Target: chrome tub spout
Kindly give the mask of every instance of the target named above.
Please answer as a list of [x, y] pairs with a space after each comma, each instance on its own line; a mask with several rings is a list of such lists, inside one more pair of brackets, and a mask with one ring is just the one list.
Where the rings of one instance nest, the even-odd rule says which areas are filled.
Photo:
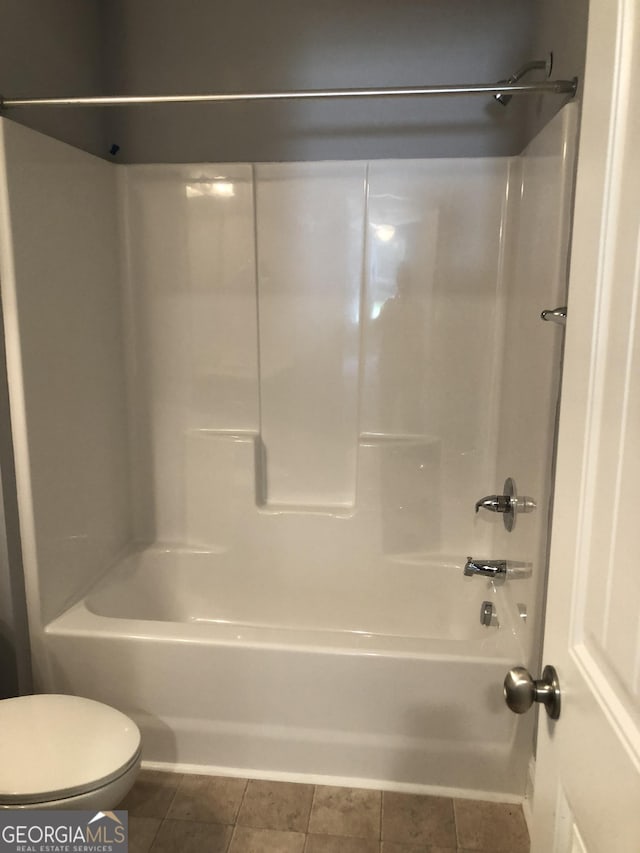
[[507, 572], [507, 560], [474, 559], [468, 556], [464, 569], [464, 576], [471, 576], [478, 575], [494, 579], [505, 579]]

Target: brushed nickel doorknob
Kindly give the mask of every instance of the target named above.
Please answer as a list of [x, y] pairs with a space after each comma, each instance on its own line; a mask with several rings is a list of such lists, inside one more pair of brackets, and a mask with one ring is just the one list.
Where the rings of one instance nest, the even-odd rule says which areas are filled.
[[561, 696], [557, 673], [554, 667], [548, 665], [544, 668], [542, 678], [538, 680], [534, 680], [527, 669], [520, 666], [512, 668], [507, 674], [504, 681], [504, 693], [506, 704], [515, 714], [522, 714], [529, 710], [535, 701], [543, 704], [550, 718], [555, 720], [559, 718], [561, 706]]

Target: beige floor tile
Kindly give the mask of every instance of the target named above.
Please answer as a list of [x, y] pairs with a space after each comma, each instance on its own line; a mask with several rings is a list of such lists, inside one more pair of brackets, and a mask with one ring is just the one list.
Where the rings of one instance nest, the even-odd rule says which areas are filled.
[[396, 842], [383, 842], [381, 845], [381, 853], [428, 853], [428, 848], [424, 845], [408, 845]]
[[318, 835], [308, 835], [304, 853], [379, 853], [379, 843], [377, 839], [369, 839], [340, 836]]
[[522, 810], [519, 805], [455, 799], [454, 803], [458, 840], [461, 847], [470, 851], [491, 851], [491, 853], [529, 853], [529, 837]]
[[130, 816], [164, 818], [174, 797], [177, 788], [182, 778], [181, 774], [166, 773], [142, 769], [134, 786], [118, 808], [127, 810]]
[[165, 819], [161, 825], [151, 848], [151, 853], [226, 853], [232, 833], [232, 827], [200, 822]]
[[453, 806], [451, 798], [385, 792], [383, 796], [382, 821], [382, 837], [385, 842], [392, 841], [416, 845], [429, 845], [456, 849], [456, 837]]
[[129, 853], [148, 853], [161, 823], [161, 819], [148, 817], [138, 817], [130, 815], [128, 819], [128, 847]]
[[309, 824], [309, 833], [317, 834], [380, 839], [381, 793], [377, 791], [327, 786], [316, 786]]
[[220, 824], [234, 824], [238, 813], [247, 784], [245, 779], [186, 774], [182, 779], [166, 817], [173, 819], [190, 820]]
[[228, 853], [303, 853], [305, 839], [305, 835], [302, 833], [244, 827], [236, 826]]
[[311, 808], [314, 786], [305, 784], [251, 780], [248, 785], [237, 820], [238, 825], [250, 827], [300, 832], [306, 832]]

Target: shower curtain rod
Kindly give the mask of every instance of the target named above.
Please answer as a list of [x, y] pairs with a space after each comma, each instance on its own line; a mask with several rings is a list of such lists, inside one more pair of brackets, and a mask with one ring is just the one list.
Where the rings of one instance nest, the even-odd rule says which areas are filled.
[[423, 87], [389, 88], [366, 89], [362, 88], [251, 93], [162, 95], [138, 96], [96, 96], [25, 98], [0, 98], [0, 111], [31, 106], [75, 106], [84, 107], [119, 106], [146, 104], [253, 101], [380, 97], [405, 96], [447, 96], [543, 93], [576, 96], [578, 79], [562, 80], [523, 83], [473, 84], [461, 85], [442, 85]]

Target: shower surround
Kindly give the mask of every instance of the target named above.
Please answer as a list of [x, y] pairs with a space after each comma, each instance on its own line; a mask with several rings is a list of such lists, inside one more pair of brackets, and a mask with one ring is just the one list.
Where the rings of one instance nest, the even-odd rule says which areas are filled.
[[[461, 516], [469, 540], [474, 521], [465, 510], [492, 473], [492, 434], [499, 361], [497, 298], [501, 277], [500, 229], [504, 224], [508, 160], [500, 160], [248, 165], [134, 166], [119, 170], [128, 245], [126, 268], [131, 305], [129, 333], [136, 372], [132, 385], [134, 501], [139, 539], [201, 546], [255, 547], [264, 554], [293, 547], [298, 525], [305, 528], [303, 549], [314, 551], [311, 515], [334, 518], [328, 535], [361, 554], [456, 553], [459, 549]], [[465, 400], [474, 417], [459, 418], [459, 399]]]
[[[520, 157], [409, 161], [115, 166], [2, 119], [2, 153], [6, 182], [0, 209], [3, 301], [22, 541], [36, 675], [40, 689], [83, 694], [115, 705], [135, 718], [144, 732], [144, 759], [152, 764], [286, 778], [309, 778], [410, 789], [448, 788], [474, 796], [521, 797], [531, 750], [532, 719], [517, 719], [502, 705], [501, 684], [506, 668], [535, 660], [541, 610], [560, 336], [538, 313], [564, 300], [576, 107], [565, 108]], [[475, 500], [498, 489], [508, 474], [539, 504], [508, 536], [497, 519], [474, 516]], [[507, 558], [526, 570], [500, 587], [461, 576], [466, 555]], [[478, 622], [482, 599], [494, 602], [499, 618], [488, 628]]]

